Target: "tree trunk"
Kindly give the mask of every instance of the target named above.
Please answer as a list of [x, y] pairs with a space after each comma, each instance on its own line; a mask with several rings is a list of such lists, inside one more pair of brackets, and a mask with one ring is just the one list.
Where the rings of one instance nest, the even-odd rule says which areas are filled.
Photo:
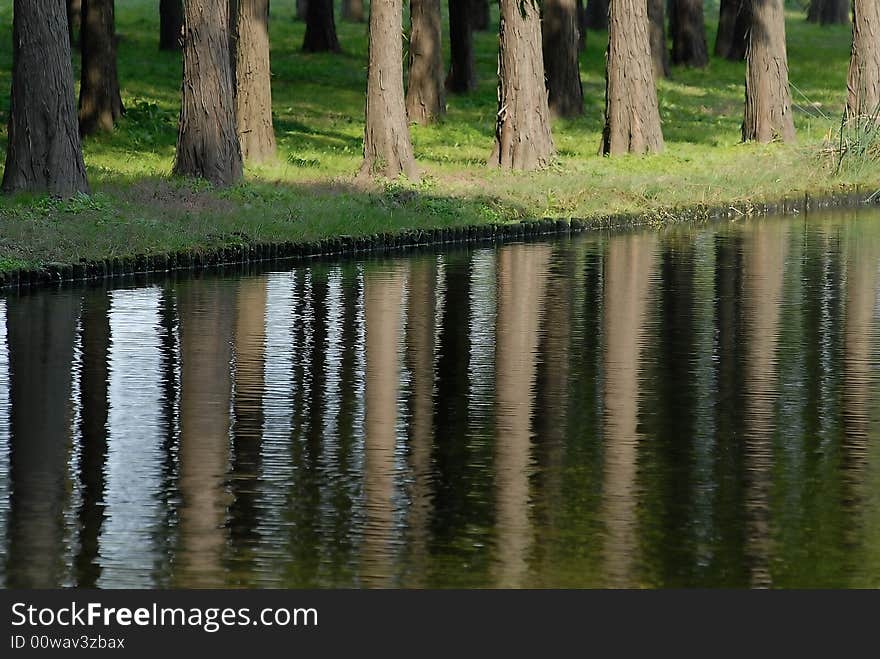
[[20, 191], [45, 192], [59, 196], [69, 196], [77, 192], [89, 192], [76, 114], [71, 54], [67, 18], [63, 0], [54, 0], [37, 3], [32, 0], [15, 0], [13, 15], [13, 53], [12, 80], [7, 149], [2, 189], [6, 194]]
[[445, 114], [445, 99], [443, 73], [441, 29], [441, 7], [440, 0], [410, 0], [411, 27], [409, 49], [409, 74], [406, 98], [406, 110], [410, 121], [424, 125], [434, 122]]
[[880, 109], [880, 37], [880, 3], [875, 0], [855, 0], [854, 5], [853, 40], [851, 58], [848, 77], [848, 93], [846, 113], [849, 118], [875, 115]]
[[79, 46], [82, 10], [81, 12], [82, 0], [66, 0], [67, 14], [67, 23], [70, 41], [71, 46]]
[[608, 155], [627, 153], [652, 153], [662, 151], [664, 146], [659, 114], [650, 44], [647, 32], [648, 24], [646, 0], [611, 0], [608, 49], [606, 56], [606, 97], [605, 124], [603, 132], [602, 153]]
[[672, 4], [674, 11], [674, 18], [671, 22], [672, 36], [672, 64], [698, 68], [705, 67], [708, 63], [708, 52], [706, 40], [703, 7], [703, 0], [675, 0]]
[[245, 161], [257, 163], [273, 160], [277, 151], [272, 116], [272, 102], [270, 72], [270, 49], [268, 29], [269, 11], [269, 0], [230, 0], [231, 50], [232, 77], [234, 86], [236, 126], [242, 157]]
[[295, 14], [296, 20], [303, 21], [307, 21], [308, 5], [308, 0], [296, 0], [296, 16]]
[[183, 0], [160, 0], [160, 41], [159, 46], [160, 50], [178, 51], [182, 49], [183, 22]]
[[501, 0], [500, 9], [498, 71], [498, 109], [495, 133], [495, 145], [488, 164], [508, 169], [533, 170], [548, 165], [555, 151], [550, 129], [548, 98], [544, 78], [544, 67], [541, 40], [540, 12], [536, 0]]
[[447, 90], [453, 93], [465, 93], [473, 90], [476, 86], [472, 26], [469, 14], [471, 0], [448, 0], [449, 12], [450, 47], [451, 52], [450, 67], [445, 83]]
[[419, 178], [411, 143], [407, 120], [403, 86], [402, 45], [402, 0], [388, 0], [371, 4], [369, 24], [369, 58], [367, 82], [364, 148], [364, 159], [358, 176], [382, 175], [392, 180], [402, 173], [411, 180], [415, 181]]
[[744, 59], [746, 54], [748, 33], [751, 20], [750, 0], [721, 0], [718, 28], [714, 52], [716, 56], [732, 61], [739, 61]]
[[584, 51], [586, 47], [587, 15], [587, 11], [584, 2], [586, 0], [576, 0], [577, 8], [577, 20], [579, 35], [578, 47], [580, 51]]
[[648, 0], [647, 9], [649, 22], [648, 26], [655, 80], [669, 76], [669, 60], [666, 40], [664, 0]]
[[589, 29], [598, 30], [608, 30], [608, 22], [609, 0], [587, 0], [586, 15], [586, 24]]
[[365, 17], [363, 0], [342, 0], [341, 11], [341, 16], [342, 20], [350, 22], [364, 22]]
[[242, 178], [242, 155], [236, 131], [232, 75], [230, 61], [228, 0], [185, 0], [182, 95], [176, 156], [174, 171], [176, 175], [204, 178], [216, 185], [231, 185]]
[[82, 59], [79, 104], [79, 128], [82, 135], [111, 131], [117, 121], [124, 113], [118, 81], [114, 7], [114, 0], [82, 0], [82, 14], [81, 45]]
[[795, 137], [788, 77], [783, 0], [752, 0], [752, 24], [750, 32], [747, 59], [746, 97], [742, 135], [744, 141], [769, 142], [778, 138], [786, 142], [794, 141]]
[[481, 31], [487, 31], [490, 26], [490, 5], [489, 0], [471, 0], [472, 4], [472, 25], [474, 30]]
[[309, 0], [307, 6], [305, 35], [303, 45], [303, 52], [341, 52], [335, 28], [333, 0]]
[[851, 0], [812, 0], [808, 9], [807, 20], [814, 23], [819, 23], [823, 25], [840, 24], [845, 24], [849, 22]]
[[577, 5], [575, 0], [544, 0], [544, 15], [541, 23], [544, 65], [549, 97], [549, 108], [554, 116], [565, 117], [577, 116], [583, 114], [583, 93], [579, 69], [578, 46], [579, 32], [577, 24]]

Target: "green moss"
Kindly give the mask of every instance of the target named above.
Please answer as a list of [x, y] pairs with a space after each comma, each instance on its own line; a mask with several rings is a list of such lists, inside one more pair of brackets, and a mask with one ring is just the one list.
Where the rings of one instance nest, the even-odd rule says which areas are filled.
[[[834, 142], [845, 98], [850, 28], [808, 25], [799, 12], [788, 15], [789, 57], [799, 141], [797, 145], [740, 145], [739, 140], [745, 64], [713, 60], [705, 70], [675, 69], [672, 78], [658, 83], [666, 151], [659, 156], [606, 158], [597, 155], [603, 118], [605, 34], [590, 32], [581, 61], [586, 113], [579, 119], [554, 121], [553, 129], [558, 156], [552, 168], [536, 173], [507, 173], [486, 167], [494, 136], [496, 34], [476, 34], [478, 90], [466, 96], [449, 96], [447, 118], [437, 126], [411, 128], [423, 180], [419, 185], [389, 180], [365, 187], [353, 180], [361, 159], [367, 39], [366, 25], [338, 22], [343, 55], [300, 53], [305, 25], [294, 21], [292, 3], [273, 4], [271, 25], [274, 115], [279, 151], [276, 164], [248, 168], [244, 184], [217, 191], [200, 182], [169, 179], [175, 148], [181, 67], [179, 54], [158, 52], [158, 8], [153, 0], [130, 0], [117, 7], [120, 76], [127, 113], [114, 133], [87, 139], [84, 150], [94, 195], [62, 202], [25, 195], [0, 199], [0, 270], [34, 264], [209, 248], [238, 242], [307, 241], [338, 234], [361, 235], [400, 230], [503, 222], [538, 216], [590, 217], [625, 212], [659, 213], [665, 209], [703, 204], [711, 206], [877, 185], [880, 169], [876, 161], [835, 174], [835, 160], [824, 147]], [[0, 39], [0, 89], [10, 89], [11, 41]], [[11, 7], [0, 7], [0, 25], [10, 25]], [[8, 97], [0, 98], [0, 123], [6, 124]], [[715, 11], [708, 11], [709, 35], [714, 36]]]

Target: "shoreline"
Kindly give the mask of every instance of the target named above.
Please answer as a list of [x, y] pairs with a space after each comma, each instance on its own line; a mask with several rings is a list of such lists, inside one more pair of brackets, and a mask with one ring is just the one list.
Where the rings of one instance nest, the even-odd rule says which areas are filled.
[[709, 207], [701, 204], [653, 211], [611, 214], [585, 218], [538, 218], [509, 223], [489, 223], [454, 227], [399, 231], [360, 236], [339, 235], [315, 241], [259, 243], [247, 245], [233, 244], [223, 247], [126, 257], [117, 257], [74, 263], [48, 263], [39, 268], [0, 270], [0, 291], [43, 288], [148, 275], [166, 276], [176, 272], [200, 272], [219, 267], [242, 267], [252, 264], [279, 261], [298, 263], [317, 258], [347, 259], [364, 255], [403, 253], [411, 250], [463, 244], [496, 244], [540, 237], [645, 227], [660, 228], [671, 224], [730, 220], [739, 217], [787, 216], [829, 209], [853, 209], [880, 205], [878, 191], [856, 188], [813, 196], [808, 193], [765, 202], [739, 202]]

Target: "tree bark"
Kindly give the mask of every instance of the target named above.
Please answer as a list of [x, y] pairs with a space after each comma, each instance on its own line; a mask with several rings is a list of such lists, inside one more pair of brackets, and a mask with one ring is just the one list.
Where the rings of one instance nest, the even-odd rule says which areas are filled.
[[159, 50], [179, 51], [182, 47], [183, 27], [183, 0], [160, 0], [160, 35]]
[[402, 44], [402, 0], [389, 0], [372, 3], [369, 24], [369, 56], [365, 120], [364, 159], [358, 176], [381, 175], [393, 179], [402, 174], [415, 182], [419, 178], [412, 147], [407, 121], [403, 87]]
[[268, 29], [269, 11], [269, 0], [230, 0], [231, 50], [232, 77], [234, 85], [236, 126], [242, 157], [245, 161], [257, 163], [274, 160], [276, 152], [276, 141], [273, 127], [270, 62], [270, 49]]
[[814, 23], [819, 23], [823, 25], [840, 24], [847, 24], [850, 19], [850, 10], [851, 0], [812, 0], [808, 9], [807, 20]]
[[544, 13], [541, 25], [543, 54], [548, 97], [549, 109], [554, 116], [565, 117], [573, 117], [583, 114], [583, 93], [579, 68], [578, 48], [579, 32], [577, 22], [577, 5], [575, 0], [544, 0]]
[[406, 96], [406, 110], [410, 121], [424, 125], [434, 122], [445, 114], [445, 98], [443, 74], [441, 27], [441, 7], [440, 0], [410, 0], [410, 14], [411, 24], [409, 50], [409, 75]]
[[587, 0], [586, 15], [586, 24], [589, 29], [596, 30], [608, 30], [608, 22], [609, 0]]
[[472, 25], [474, 30], [481, 31], [487, 31], [490, 26], [490, 5], [489, 0], [471, 0], [472, 6]]
[[747, 58], [746, 99], [742, 131], [743, 141], [770, 142], [776, 138], [787, 142], [794, 141], [795, 137], [788, 77], [783, 0], [752, 0], [752, 21]]
[[880, 107], [880, 3], [875, 0], [855, 0], [854, 5], [853, 40], [847, 86], [848, 94], [846, 112], [848, 118], [876, 115]]
[[235, 113], [229, 39], [229, 16], [227, 0], [185, 0], [182, 99], [174, 174], [203, 178], [217, 185], [231, 185], [242, 178], [242, 157], [235, 124]]
[[67, 22], [71, 46], [77, 47], [79, 44], [81, 21], [82, 11], [81, 12], [82, 0], [66, 0], [67, 16]]
[[20, 191], [45, 192], [59, 196], [70, 196], [77, 192], [89, 192], [76, 114], [70, 44], [66, 11], [63, 0], [49, 0], [39, 3], [28, 0], [15, 0], [13, 15], [13, 65], [7, 151], [2, 186], [3, 193], [12, 193]]
[[721, 0], [718, 28], [714, 52], [716, 56], [732, 61], [740, 61], [745, 58], [748, 41], [748, 32], [751, 20], [750, 0]]
[[471, 0], [448, 0], [449, 14], [450, 46], [451, 54], [449, 71], [446, 80], [446, 89], [452, 93], [465, 93], [473, 90], [476, 86], [472, 26], [469, 12]]
[[308, 5], [308, 0], [297, 0], [295, 5], [296, 9], [296, 20], [301, 21], [307, 21]]
[[611, 0], [609, 30], [609, 40], [606, 58], [606, 95], [605, 126], [603, 132], [602, 153], [608, 155], [627, 153], [642, 154], [663, 151], [664, 143], [661, 128], [653, 68], [653, 62], [648, 35], [647, 0]]
[[111, 131], [120, 117], [124, 114], [118, 79], [114, 0], [82, 0], [82, 14], [81, 45], [82, 59], [79, 104], [79, 128], [82, 135]]
[[498, 73], [498, 109], [495, 134], [495, 145], [488, 165], [509, 169], [532, 170], [548, 165], [555, 151], [550, 129], [548, 98], [545, 84], [539, 7], [536, 0], [501, 0], [500, 7]]
[[342, 0], [341, 11], [342, 20], [350, 22], [364, 22], [365, 16], [363, 0]]
[[579, 38], [578, 45], [579, 51], [584, 51], [586, 47], [587, 15], [587, 10], [585, 4], [585, 0], [576, 0], [577, 8], [577, 21], [579, 33]]
[[708, 63], [708, 56], [703, 9], [703, 0], [673, 0], [672, 4], [674, 16], [670, 22], [672, 34], [672, 64], [698, 68], [705, 67]]
[[341, 52], [335, 28], [333, 0], [309, 0], [307, 5], [306, 22], [306, 29], [302, 48], [304, 52]]
[[666, 38], [664, 0], [648, 0], [647, 8], [649, 23], [648, 28], [655, 79], [669, 77], [669, 59]]

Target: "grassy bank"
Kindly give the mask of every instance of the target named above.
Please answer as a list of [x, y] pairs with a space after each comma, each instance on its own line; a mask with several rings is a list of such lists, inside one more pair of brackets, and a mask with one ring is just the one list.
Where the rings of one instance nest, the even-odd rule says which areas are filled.
[[[360, 162], [365, 81], [366, 25], [338, 24], [342, 55], [301, 54], [304, 25], [293, 20], [294, 2], [273, 2], [271, 27], [274, 110], [279, 149], [276, 165], [248, 169], [245, 183], [227, 190], [213, 190], [199, 183], [170, 179], [179, 103], [180, 55], [158, 52], [158, 0], [128, 0], [117, 5], [120, 75], [127, 115], [113, 134], [85, 140], [84, 149], [93, 195], [66, 201], [21, 196], [0, 199], [0, 271], [45, 264], [215, 248], [246, 243], [303, 242], [341, 234], [358, 236], [383, 232], [494, 223], [546, 216], [587, 218], [616, 213], [653, 213], [678, 207], [713, 206], [880, 185], [880, 166], [873, 162], [834, 173], [834, 160], [822, 147], [835, 139], [845, 96], [851, 29], [808, 25], [799, 13], [788, 16], [789, 56], [799, 142], [795, 146], [738, 144], [743, 98], [744, 64], [713, 60], [707, 70], [679, 70], [658, 85], [666, 151], [657, 157], [598, 157], [604, 98], [604, 33], [589, 33], [581, 64], [586, 102], [582, 119], [553, 122], [558, 158], [552, 169], [530, 174], [501, 172], [484, 166], [492, 145], [495, 98], [496, 34], [479, 32], [476, 37], [479, 89], [469, 96], [448, 98], [448, 116], [440, 126], [413, 127], [413, 142], [424, 180], [417, 185], [389, 181], [368, 187], [356, 186], [353, 177]], [[6, 126], [11, 58], [11, 2], [0, 8], [0, 24], [8, 35], [0, 41], [0, 124]], [[710, 39], [714, 39], [714, 15], [710, 14]]]

